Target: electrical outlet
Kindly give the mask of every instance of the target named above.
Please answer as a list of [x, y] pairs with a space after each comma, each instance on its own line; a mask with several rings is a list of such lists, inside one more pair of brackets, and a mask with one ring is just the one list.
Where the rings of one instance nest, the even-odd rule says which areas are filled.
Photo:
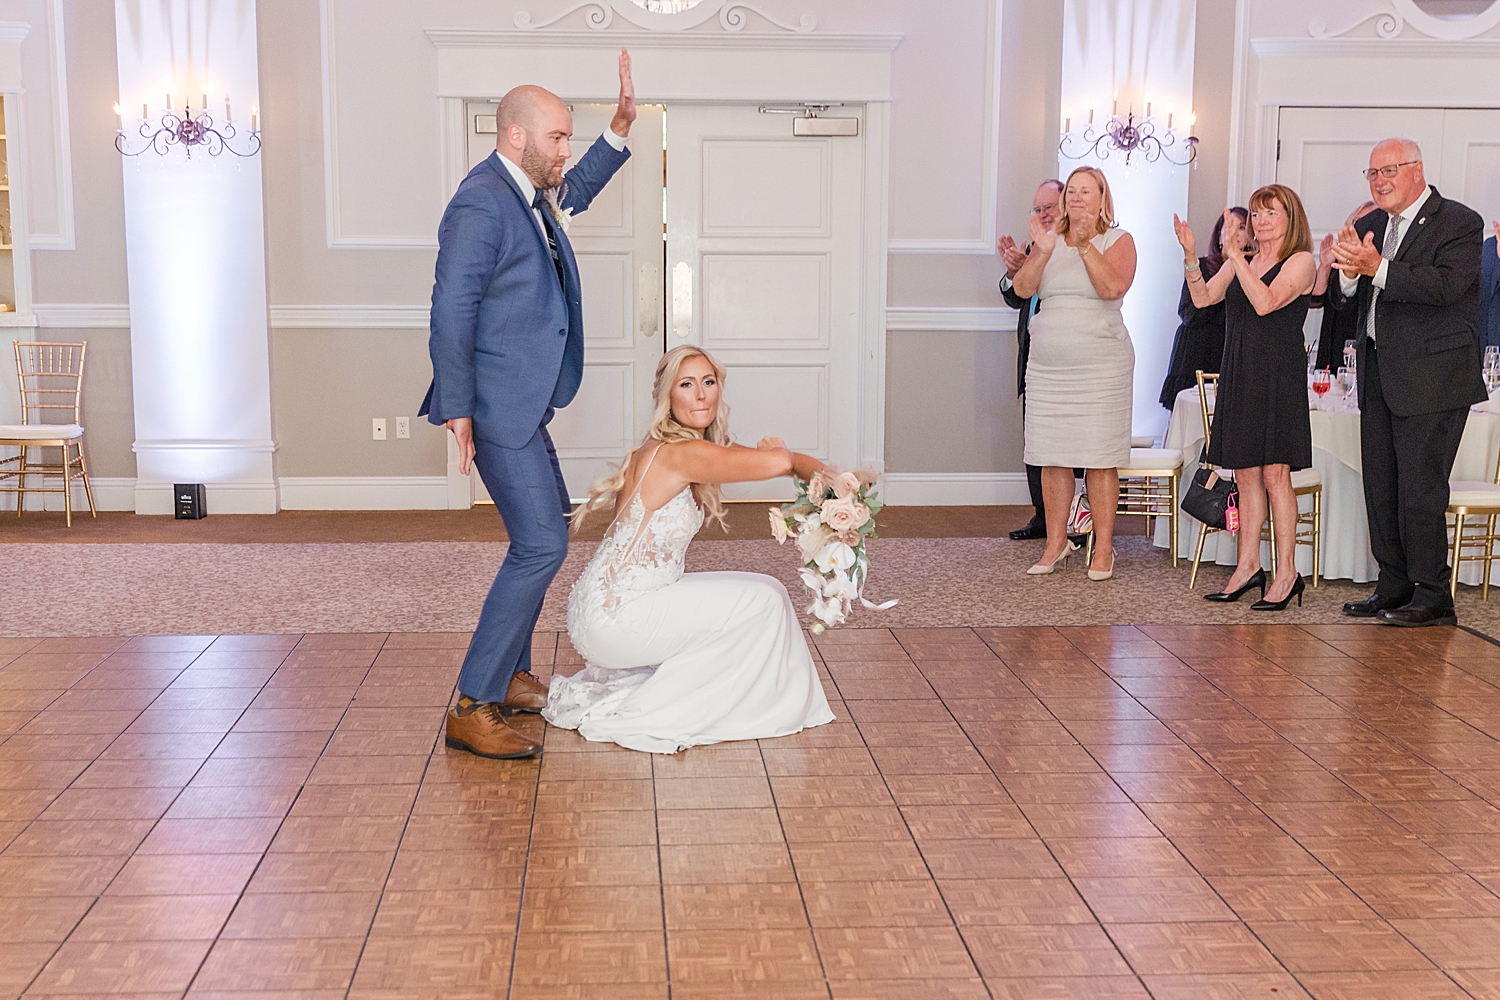
[[386, 422], [385, 418], [373, 418], [372, 423], [373, 440], [378, 441], [382, 441], [386, 440]]
[[410, 439], [410, 418], [405, 416], [395, 418], [395, 433], [397, 439]]

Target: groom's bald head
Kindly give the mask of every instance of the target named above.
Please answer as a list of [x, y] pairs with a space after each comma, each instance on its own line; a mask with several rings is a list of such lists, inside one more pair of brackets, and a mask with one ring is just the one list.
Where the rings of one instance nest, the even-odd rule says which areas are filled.
[[542, 189], [556, 187], [561, 181], [562, 169], [570, 155], [568, 140], [572, 133], [572, 117], [567, 105], [554, 94], [539, 86], [523, 85], [513, 89], [502, 98], [496, 113], [497, 135], [497, 152], [521, 166], [536, 187]]

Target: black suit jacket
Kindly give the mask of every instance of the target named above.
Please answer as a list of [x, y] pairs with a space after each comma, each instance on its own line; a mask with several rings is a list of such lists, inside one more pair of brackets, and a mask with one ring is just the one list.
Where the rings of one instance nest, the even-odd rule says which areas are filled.
[[[1019, 310], [1017, 325], [1018, 351], [1016, 386], [1019, 397], [1025, 394], [1025, 377], [1030, 345], [1029, 323], [1030, 317], [1030, 299], [1020, 297], [1012, 288], [1001, 287], [1002, 298], [1008, 306]], [[1030, 253], [1030, 245], [1026, 245], [1026, 253]]]
[[[1403, 417], [1466, 407], [1488, 398], [1481, 376], [1478, 323], [1483, 222], [1480, 216], [1459, 202], [1444, 198], [1434, 188], [1388, 266], [1386, 284], [1376, 301], [1375, 326], [1382, 394], [1392, 414]], [[1377, 210], [1355, 223], [1360, 237], [1373, 232], [1375, 247], [1381, 247], [1390, 216]], [[1364, 332], [1374, 289], [1372, 277], [1362, 276], [1358, 283], [1359, 331]], [[1365, 371], [1366, 338], [1359, 336], [1359, 370]], [[1363, 379], [1357, 381], [1362, 405], [1367, 386]]]

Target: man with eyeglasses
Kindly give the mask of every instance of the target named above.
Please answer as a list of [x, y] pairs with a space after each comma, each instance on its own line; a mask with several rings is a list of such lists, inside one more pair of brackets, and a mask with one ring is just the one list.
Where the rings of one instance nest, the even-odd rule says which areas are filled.
[[1358, 296], [1357, 386], [1360, 409], [1363, 478], [1372, 553], [1380, 567], [1374, 595], [1343, 606], [1346, 616], [1375, 618], [1383, 624], [1414, 627], [1456, 624], [1447, 559], [1448, 482], [1471, 405], [1488, 396], [1481, 378], [1478, 323], [1482, 218], [1463, 204], [1443, 197], [1425, 181], [1419, 146], [1407, 139], [1385, 139], [1373, 149], [1365, 176], [1378, 209], [1342, 229], [1333, 251], [1345, 296]]
[[[1029, 243], [1022, 249], [1010, 235], [1001, 235], [997, 246], [1007, 271], [998, 284], [1007, 305], [1020, 311], [1017, 322], [1018, 356], [1016, 385], [1018, 394], [1024, 401], [1026, 369], [1030, 346], [1029, 321], [1037, 306], [1038, 298], [1023, 299], [1013, 291], [1012, 280], [1026, 260], [1031, 248]], [[1045, 539], [1046, 531], [1040, 466], [1026, 465], [1029, 493], [1034, 509], [1034, 515], [1028, 524], [1009, 533], [1011, 540]], [[1054, 228], [1061, 216], [1063, 184], [1057, 178], [1043, 181], [1035, 193], [1031, 213], [1047, 229]]]

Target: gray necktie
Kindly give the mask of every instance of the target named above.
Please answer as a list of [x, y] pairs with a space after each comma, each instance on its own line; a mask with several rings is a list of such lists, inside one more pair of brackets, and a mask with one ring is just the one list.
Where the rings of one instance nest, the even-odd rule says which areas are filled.
[[[1400, 243], [1400, 231], [1401, 217], [1397, 215], [1390, 215], [1382, 249], [1382, 258], [1388, 261], [1394, 258]], [[1381, 289], [1373, 287], [1372, 296], [1367, 321], [1366, 333], [1370, 339], [1375, 340], [1375, 319], [1376, 305]]]

